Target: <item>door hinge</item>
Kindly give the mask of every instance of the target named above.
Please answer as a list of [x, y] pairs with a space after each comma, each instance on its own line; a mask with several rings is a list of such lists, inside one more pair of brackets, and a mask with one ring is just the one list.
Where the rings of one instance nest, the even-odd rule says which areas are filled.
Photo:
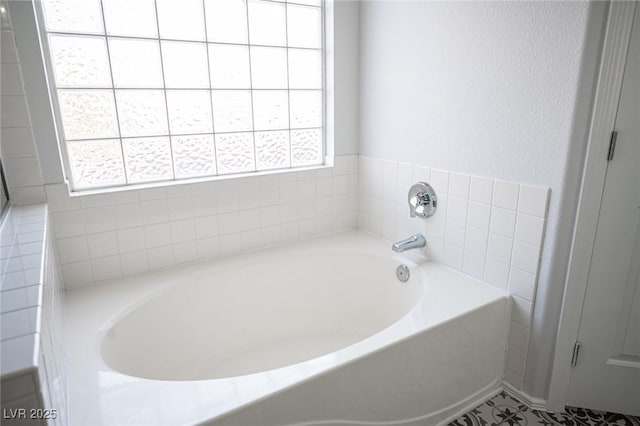
[[607, 161], [611, 161], [613, 160], [615, 151], [618, 132], [616, 131], [612, 131], [610, 139], [610, 143], [608, 153]]
[[572, 366], [576, 366], [581, 346], [581, 343], [578, 341], [576, 341], [574, 345], [573, 350], [572, 356], [571, 363]]

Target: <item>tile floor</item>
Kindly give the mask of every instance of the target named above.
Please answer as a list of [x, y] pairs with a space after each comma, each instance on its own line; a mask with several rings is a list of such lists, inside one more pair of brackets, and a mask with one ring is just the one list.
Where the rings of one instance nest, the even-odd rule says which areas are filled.
[[503, 390], [496, 396], [450, 423], [449, 426], [526, 426], [537, 425], [552, 426], [556, 425], [573, 426], [640, 426], [640, 418], [636, 417], [579, 408], [567, 408], [566, 413], [550, 413], [531, 409], [525, 404]]

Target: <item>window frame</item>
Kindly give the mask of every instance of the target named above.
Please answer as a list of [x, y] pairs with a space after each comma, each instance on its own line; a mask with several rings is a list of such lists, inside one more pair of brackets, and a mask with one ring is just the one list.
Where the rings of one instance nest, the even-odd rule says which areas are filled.
[[[67, 144], [62, 124], [62, 117], [55, 80], [54, 68], [49, 43], [49, 34], [68, 34], [53, 31], [47, 32], [45, 23], [44, 8], [41, 0], [32, 0], [37, 40], [40, 44], [40, 57], [43, 65], [53, 125], [52, 132], [55, 136], [63, 178], [71, 196], [88, 195], [185, 184], [287, 173], [292, 173], [334, 167], [334, 66], [334, 25], [334, 0], [320, 0], [321, 22], [321, 51], [322, 110], [321, 114], [322, 144], [321, 148], [322, 164], [307, 166], [290, 166], [286, 168], [211, 175], [183, 178], [175, 177], [173, 158], [171, 163], [173, 179], [155, 181], [85, 188], [76, 188], [73, 181]], [[109, 36], [104, 28], [104, 34], [72, 33], [79, 36], [104, 37], [106, 44]], [[174, 41], [173, 39], [162, 39], [158, 33], [158, 38], [130, 37], [134, 39], [154, 40], [161, 44], [161, 40]], [[304, 5], [293, 0], [264, 0], [278, 3]], [[212, 42], [207, 41], [206, 36], [203, 42], [207, 48]], [[115, 102], [116, 87], [111, 87]], [[123, 136], [119, 134], [118, 138], [122, 147]], [[172, 89], [164, 87], [160, 90], [165, 92]], [[255, 137], [256, 129], [249, 130]], [[288, 126], [287, 131], [295, 130]], [[249, 91], [258, 90], [251, 87]], [[102, 9], [102, 0], [99, 0]], [[191, 42], [195, 40], [182, 40]], [[116, 38], [120, 36], [110, 36]]]

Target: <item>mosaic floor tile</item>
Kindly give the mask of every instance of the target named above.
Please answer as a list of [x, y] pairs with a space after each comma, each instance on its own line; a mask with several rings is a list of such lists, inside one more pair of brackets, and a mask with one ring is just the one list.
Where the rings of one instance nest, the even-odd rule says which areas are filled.
[[640, 426], [640, 418], [637, 417], [580, 408], [567, 407], [566, 412], [562, 413], [552, 413], [531, 409], [523, 402], [505, 391], [502, 391], [494, 397], [450, 423], [449, 426], [582, 426]]

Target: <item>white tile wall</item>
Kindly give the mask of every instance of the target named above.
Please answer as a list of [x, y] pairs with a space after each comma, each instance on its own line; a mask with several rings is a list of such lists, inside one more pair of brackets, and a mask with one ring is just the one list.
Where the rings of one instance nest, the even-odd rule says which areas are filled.
[[[1, 258], [0, 285], [1, 315], [0, 375], [2, 391], [2, 409], [13, 408], [44, 408], [57, 410], [57, 418], [46, 423], [52, 425], [66, 425], [66, 381], [63, 362], [61, 341], [60, 294], [62, 287], [52, 239], [47, 226], [47, 209], [45, 204], [31, 206], [11, 207], [0, 228], [0, 252]], [[31, 424], [45, 424], [35, 419]]]
[[[525, 366], [541, 250], [544, 235], [549, 196], [548, 188], [436, 169], [430, 169], [421, 165], [410, 165], [369, 157], [359, 156], [359, 194], [358, 227], [393, 241], [421, 232], [427, 237], [426, 255], [435, 260], [509, 292], [514, 299], [509, 346], [506, 380], [521, 389]], [[427, 219], [410, 218], [407, 201], [408, 188], [418, 180], [425, 180], [434, 187], [438, 198], [438, 207], [435, 215]]]
[[31, 125], [16, 51], [15, 42], [10, 21], [6, 13], [6, 3], [0, 25], [0, 39], [2, 44], [0, 50], [0, 126], [0, 139], [3, 164], [12, 202], [16, 205], [20, 205], [40, 203], [44, 202], [44, 189], [34, 141], [32, 136]]
[[52, 213], [52, 223], [65, 286], [70, 288], [180, 264], [230, 255], [239, 252], [356, 227], [358, 163], [356, 155], [335, 157], [335, 167], [321, 169], [137, 190], [129, 190], [98, 195], [70, 197], [65, 185], [46, 185], [46, 198]]

